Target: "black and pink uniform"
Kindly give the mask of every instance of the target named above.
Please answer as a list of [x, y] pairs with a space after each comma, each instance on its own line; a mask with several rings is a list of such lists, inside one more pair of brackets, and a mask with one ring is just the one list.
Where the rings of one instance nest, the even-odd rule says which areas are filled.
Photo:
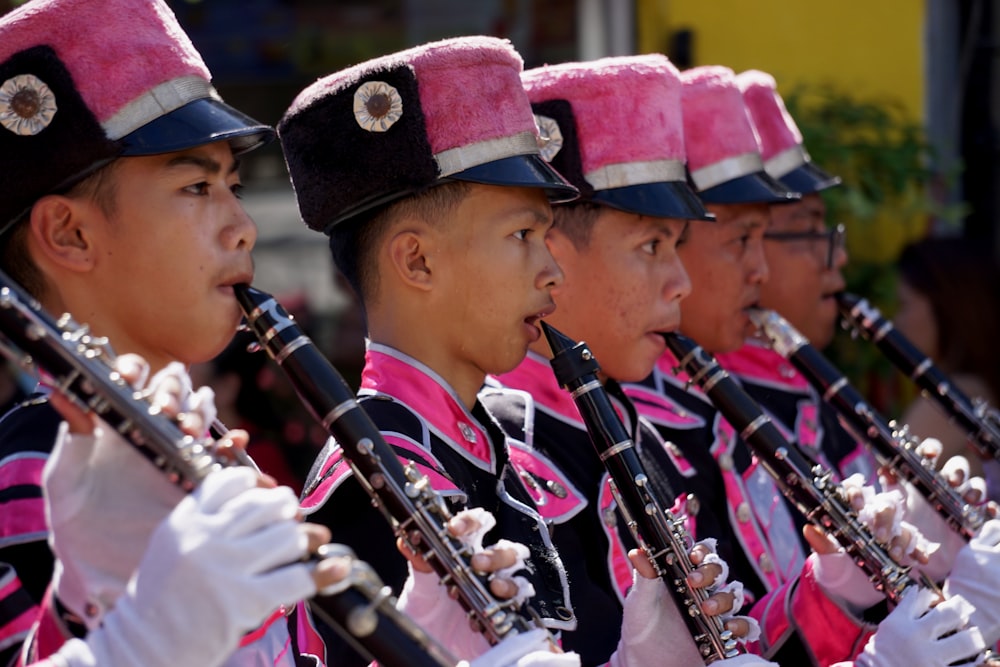
[[[627, 385], [624, 390], [633, 399], [640, 414], [653, 423], [662, 436], [688, 455], [708, 451], [712, 456], [706, 466], [697, 469], [695, 477], [716, 482], [696, 484], [701, 502], [714, 508], [723, 507], [737, 549], [744, 556], [734, 562], [749, 564], [753, 577], [734, 566], [734, 578], [742, 580], [756, 600], [750, 614], [758, 619], [762, 630], [760, 653], [784, 665], [828, 665], [854, 658], [875, 627], [859, 619], [823, 594], [814, 577], [809, 551], [800, 531], [804, 521], [782, 496], [775, 483], [744, 442], [697, 386], [689, 386], [687, 373], [674, 371], [678, 362], [668, 350], [658, 361], [653, 373], [641, 383]], [[791, 421], [791, 429], [778, 418], [779, 428], [795, 442], [801, 436], [809, 452], [819, 452], [819, 409], [812, 413], [807, 410]], [[835, 459], [845, 465], [857, 457], [839, 456]]]
[[[547, 360], [531, 352], [515, 370], [497, 377], [479, 396], [512, 439], [511, 459], [535, 497], [538, 509], [547, 522], [570, 579], [579, 626], [576, 632], [564, 635], [563, 646], [579, 653], [585, 664], [600, 664], [612, 654], [620, 637], [623, 600], [634, 578], [626, 553], [636, 545], [620, 515], [609, 484], [609, 475], [594, 450], [581, 417], [570, 394], [558, 385]], [[727, 526], [713, 523], [713, 514], [701, 511], [689, 493], [695, 466], [675, 448], [664, 443], [651, 425], [639, 417], [629, 400], [613, 381], [606, 386], [661, 499], [688, 513], [687, 527], [696, 537], [715, 536]]]
[[[358, 398], [384, 437], [403, 460], [414, 461], [454, 511], [478, 506], [491, 512], [498, 522], [483, 542], [489, 545], [502, 538], [525, 544], [530, 550], [529, 569], [523, 572], [537, 592], [529, 602], [552, 630], [571, 630], [577, 625], [570, 602], [566, 575], [543, 520], [512, 462], [504, 433], [479, 401], [469, 411], [442, 378], [418, 361], [390, 347], [372, 343], [368, 348]], [[330, 527], [334, 542], [346, 544], [375, 568], [398, 595], [407, 576], [407, 562], [395, 547], [395, 538], [384, 516], [378, 511], [354, 476], [338, 444], [330, 441], [317, 461], [306, 484], [302, 506], [310, 521]], [[354, 663], [349, 650], [327, 632], [328, 661], [339, 666]]]

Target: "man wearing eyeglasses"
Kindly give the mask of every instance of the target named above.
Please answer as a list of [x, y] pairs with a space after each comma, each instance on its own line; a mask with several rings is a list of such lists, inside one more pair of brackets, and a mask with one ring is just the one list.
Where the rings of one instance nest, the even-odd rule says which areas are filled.
[[[835, 294], [846, 287], [841, 270], [847, 263], [844, 225], [828, 226], [825, 204], [820, 193], [841, 183], [840, 178], [827, 173], [812, 162], [803, 145], [801, 133], [785, 107], [771, 75], [753, 69], [736, 76], [750, 119], [754, 125], [766, 172], [790, 189], [803, 193], [799, 201], [770, 206], [770, 221], [763, 235], [763, 249], [770, 276], [760, 287], [759, 307], [777, 311], [818, 349], [826, 347], [833, 339], [838, 313]], [[751, 339], [739, 351], [718, 356], [721, 363], [741, 380], [748, 393], [763, 406], [789, 438], [808, 448], [823, 465], [846, 477], [859, 471], [871, 480], [876, 465], [868, 452], [841, 428], [833, 411], [783, 357]]]

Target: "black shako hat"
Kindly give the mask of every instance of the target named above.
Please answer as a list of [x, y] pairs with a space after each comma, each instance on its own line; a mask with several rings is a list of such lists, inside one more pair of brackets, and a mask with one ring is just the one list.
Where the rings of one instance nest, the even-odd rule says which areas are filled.
[[329, 234], [333, 226], [440, 183], [457, 180], [497, 185], [543, 188], [553, 203], [576, 199], [578, 192], [540, 157], [538, 131], [519, 76], [524, 63], [507, 40], [478, 36], [443, 40], [365, 62], [319, 80], [300, 93], [277, 126], [302, 219], [311, 228]]

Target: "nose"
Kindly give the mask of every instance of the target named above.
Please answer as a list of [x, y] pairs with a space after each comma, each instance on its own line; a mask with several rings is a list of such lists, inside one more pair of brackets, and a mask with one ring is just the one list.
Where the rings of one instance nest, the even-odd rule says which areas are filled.
[[564, 275], [562, 269], [555, 260], [543, 242], [541, 253], [543, 256], [543, 265], [537, 276], [536, 283], [536, 287], [540, 289], [551, 289], [564, 283]]
[[832, 266], [830, 267], [838, 271], [842, 269], [849, 261], [849, 256], [846, 245], [845, 240], [842, 236], [839, 242], [834, 242], [832, 261]]
[[243, 207], [239, 199], [233, 195], [231, 202], [232, 209], [230, 213], [230, 219], [223, 231], [223, 244], [228, 249], [239, 250], [248, 252], [252, 250], [256, 242], [258, 232], [256, 224]]
[[747, 255], [747, 271], [746, 278], [748, 283], [759, 285], [763, 284], [769, 279], [769, 270], [765, 256], [762, 238], [751, 239]]
[[680, 258], [678, 257], [667, 281], [664, 292], [667, 301], [682, 300], [691, 294], [692, 290], [692, 284], [689, 276]]

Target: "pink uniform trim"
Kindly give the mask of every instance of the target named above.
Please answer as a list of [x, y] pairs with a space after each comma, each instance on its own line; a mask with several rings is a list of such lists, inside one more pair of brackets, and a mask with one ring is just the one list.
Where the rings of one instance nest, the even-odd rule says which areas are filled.
[[460, 401], [454, 392], [443, 379], [428, 367], [398, 351], [384, 346], [372, 344], [367, 351], [359, 395], [380, 393], [388, 395], [407, 406], [415, 413], [422, 416], [428, 427], [443, 439], [468, 455], [479, 466], [495, 470], [495, 462], [487, 433]]
[[49, 533], [45, 518], [44, 500], [40, 498], [28, 498], [9, 501], [4, 504], [4, 510], [0, 518], [0, 543], [5, 544], [19, 543], [36, 539], [43, 539]]
[[530, 394], [536, 404], [575, 427], [585, 430], [585, 424], [569, 392], [558, 385], [548, 360], [533, 352], [529, 351], [524, 361], [511, 371], [495, 377], [503, 386], [524, 391]]

